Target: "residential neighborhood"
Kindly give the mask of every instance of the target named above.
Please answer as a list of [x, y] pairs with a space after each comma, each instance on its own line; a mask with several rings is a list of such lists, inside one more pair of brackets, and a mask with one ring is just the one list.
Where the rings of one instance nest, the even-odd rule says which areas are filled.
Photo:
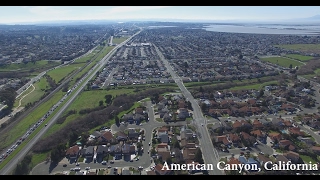
[[[66, 81], [51, 91], [54, 98], [41, 103], [46, 104], [44, 115], [33, 115], [23, 126], [28, 132], [18, 140], [19, 143], [1, 153], [0, 163], [11, 160], [19, 151], [18, 145], [24, 144], [34, 154], [46, 152], [46, 160], [29, 169], [31, 175], [172, 175], [282, 175], [319, 174], [320, 162], [320, 88], [315, 60], [319, 57], [318, 53], [281, 48], [276, 45], [306, 44], [311, 42], [318, 45], [320, 39], [316, 36], [300, 36], [269, 34], [231, 33], [207, 31], [204, 24], [159, 22], [159, 28], [152, 22], [138, 23], [134, 22], [102, 25], [48, 26], [28, 26], [19, 30], [13, 30], [8, 26], [0, 27], [9, 33], [3, 38], [4, 46], [0, 56], [1, 66], [45, 60], [64, 62], [66, 66], [79, 63], [71, 60], [82, 55], [98, 45], [105, 48], [111, 48], [110, 53], [101, 54], [101, 60], [86, 60], [84, 67], [71, 67], [79, 70], [77, 74], [70, 73], [65, 77], [58, 77]], [[289, 54], [298, 56], [311, 56], [315, 67], [314, 74], [301, 74], [297, 73], [303, 66], [284, 67], [277, 62], [272, 63], [263, 61], [263, 57], [279, 57]], [[30, 78], [1, 78], [0, 88], [20, 89]], [[316, 166], [315, 170], [271, 170], [275, 164], [287, 164]], [[175, 170], [169, 169], [166, 165], [194, 165], [213, 164], [214, 170], [201, 169]], [[44, 85], [40, 80], [32, 83], [41, 91], [55, 83], [50, 75], [46, 75], [44, 81], [50, 82]], [[242, 166], [247, 167], [241, 171], [227, 168]], [[121, 43], [113, 43], [112, 38], [120, 38]], [[13, 126], [8, 125], [8, 129], [4, 126], [0, 130], [4, 132]], [[2, 97], [0, 104], [5, 104], [6, 99]], [[295, 59], [301, 64], [309, 62]], [[6, 138], [14, 135], [5, 133]], [[30, 122], [41, 117], [35, 123]]]

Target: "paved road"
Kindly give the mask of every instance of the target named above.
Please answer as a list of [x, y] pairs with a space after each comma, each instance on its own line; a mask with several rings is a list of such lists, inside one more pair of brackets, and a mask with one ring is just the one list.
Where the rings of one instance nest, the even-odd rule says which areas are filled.
[[[187, 89], [184, 85], [180, 77], [176, 75], [172, 67], [169, 63], [164, 57], [157, 47], [154, 45], [155, 48], [160, 58], [163, 62], [168, 71], [171, 75], [180, 89], [187, 101], [190, 101], [193, 109], [193, 122], [197, 129], [199, 143], [202, 153], [204, 161], [207, 164], [212, 164], [214, 168], [218, 163], [220, 159], [217, 151], [213, 146], [211, 139], [207, 130], [206, 123], [206, 118], [204, 118], [202, 112], [196, 99], [194, 99], [190, 92]], [[209, 175], [222, 175], [225, 173], [224, 172], [215, 168], [213, 170], [208, 170]]]
[[118, 66], [114, 68], [113, 68], [111, 72], [110, 72], [108, 76], [104, 82], [102, 86], [103, 88], [107, 88], [112, 81], [113, 79], [113, 75], [117, 72], [118, 68]]

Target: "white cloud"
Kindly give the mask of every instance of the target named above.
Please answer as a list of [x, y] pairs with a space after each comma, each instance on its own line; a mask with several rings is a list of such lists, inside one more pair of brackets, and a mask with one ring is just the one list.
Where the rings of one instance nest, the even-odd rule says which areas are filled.
[[120, 6], [118, 7], [114, 7], [107, 12], [108, 14], [121, 13], [133, 12], [135, 11], [148, 10], [161, 9], [169, 7], [167, 6]]
[[71, 11], [64, 9], [60, 7], [59, 8], [51, 6], [35, 6], [33, 7], [26, 7], [30, 13], [31, 13], [38, 16], [42, 16], [55, 18], [58, 17], [62, 17], [68, 13], [69, 12]]

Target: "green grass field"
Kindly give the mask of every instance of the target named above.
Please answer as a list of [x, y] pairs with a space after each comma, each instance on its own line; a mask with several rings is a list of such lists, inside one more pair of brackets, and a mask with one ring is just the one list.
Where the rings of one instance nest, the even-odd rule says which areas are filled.
[[75, 110], [79, 111], [79, 110], [87, 108], [92, 108], [97, 107], [99, 106], [99, 102], [101, 99], [104, 103], [105, 106], [105, 98], [103, 98], [107, 95], [111, 95], [114, 97], [118, 95], [125, 94], [132, 94], [134, 90], [135, 89], [114, 89], [112, 90], [107, 90], [109, 91], [103, 90], [98, 90], [84, 91], [78, 96], [68, 108], [66, 111], [67, 112], [70, 110]]
[[249, 85], [243, 86], [239, 86], [231, 88], [229, 89], [232, 90], [248, 90], [252, 89], [259, 90], [263, 88], [265, 86], [267, 86], [273, 84], [278, 84], [278, 82], [276, 81], [272, 81], [268, 82], [265, 82], [261, 84], [261, 83]]
[[76, 60], [75, 63], [85, 63], [91, 60], [91, 58], [93, 58], [96, 53], [94, 50], [93, 52], [83, 57]]
[[[36, 101], [40, 100], [41, 96], [43, 96], [45, 92], [45, 90], [49, 88], [49, 85], [46, 79], [47, 78], [42, 77], [40, 80], [40, 81], [34, 83], [35, 90], [29, 94], [25, 97], [23, 99], [21, 102], [21, 105], [22, 107], [29, 103], [32, 103]], [[17, 107], [19, 103], [20, 98], [17, 98], [15, 102], [14, 107]], [[31, 91], [34, 88], [30, 87], [29, 88], [27, 92]], [[24, 95], [20, 96], [21, 97]], [[26, 94], [25, 92], [24, 94]]]
[[186, 82], [188, 83], [184, 83], [185, 87], [189, 87], [200, 86], [210, 85], [214, 83], [211, 82]]
[[[113, 96], [114, 98], [116, 95], [127, 94], [131, 94], [133, 93], [133, 89], [117, 89], [113, 90], [107, 90], [109, 91], [103, 90], [83, 91], [73, 102], [67, 109], [63, 114], [65, 115], [68, 111], [72, 110], [76, 110], [77, 112], [82, 109], [89, 108], [94, 108], [99, 106], [99, 102], [101, 99], [104, 103], [105, 106], [105, 95], [109, 94]], [[73, 114], [69, 116], [68, 116], [64, 122], [64, 123], [60, 124], [56, 124], [52, 125], [45, 135], [45, 137], [46, 137], [60, 129], [65, 126], [70, 122], [75, 120], [82, 116], [79, 114]], [[110, 121], [109, 124], [105, 124], [109, 126], [111, 126]]]
[[72, 64], [68, 65], [58, 68], [52, 70], [46, 73], [51, 77], [51, 78], [55, 80], [56, 84], [57, 83], [67, 76], [68, 75], [74, 71], [79, 69], [80, 68], [86, 64], [84, 63], [79, 63], [75, 64]]
[[113, 38], [112, 43], [117, 44], [121, 44], [119, 43], [126, 41], [124, 40], [128, 39], [128, 37], [123, 37], [119, 38]]
[[287, 58], [283, 57], [270, 57], [266, 58], [259, 58], [263, 61], [269, 62], [275, 64], [279, 65], [280, 66], [289, 68], [291, 63], [293, 68], [297, 66], [301, 66], [304, 65], [304, 64], [298, 61], [291, 60]]
[[310, 51], [319, 52], [320, 50], [320, 44], [288, 44], [286, 45], [275, 45], [275, 47], [283, 48], [285, 49], [296, 50], [303, 51], [307, 51], [312, 52]]
[[7, 65], [0, 66], [0, 71], [10, 71], [14, 70], [25, 71], [33, 69], [35, 69], [47, 67], [53, 67], [61, 64], [60, 63], [60, 62], [49, 61], [45, 60], [41, 60], [39, 61], [35, 61], [35, 63], [29, 62], [27, 64], [21, 63], [20, 64], [14, 63]]
[[300, 155], [301, 159], [306, 163], [312, 162], [310, 163], [316, 163], [316, 160], [312, 159], [310, 156], [304, 155]]
[[284, 56], [287, 57], [301, 61], [308, 61], [314, 58], [315, 57], [310, 56], [306, 56], [297, 54], [288, 54]]

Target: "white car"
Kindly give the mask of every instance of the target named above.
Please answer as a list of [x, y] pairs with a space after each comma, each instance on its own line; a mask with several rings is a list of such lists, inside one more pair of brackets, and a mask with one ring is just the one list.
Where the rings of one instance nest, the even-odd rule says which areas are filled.
[[86, 167], [85, 170], [90, 170], [90, 167]]

